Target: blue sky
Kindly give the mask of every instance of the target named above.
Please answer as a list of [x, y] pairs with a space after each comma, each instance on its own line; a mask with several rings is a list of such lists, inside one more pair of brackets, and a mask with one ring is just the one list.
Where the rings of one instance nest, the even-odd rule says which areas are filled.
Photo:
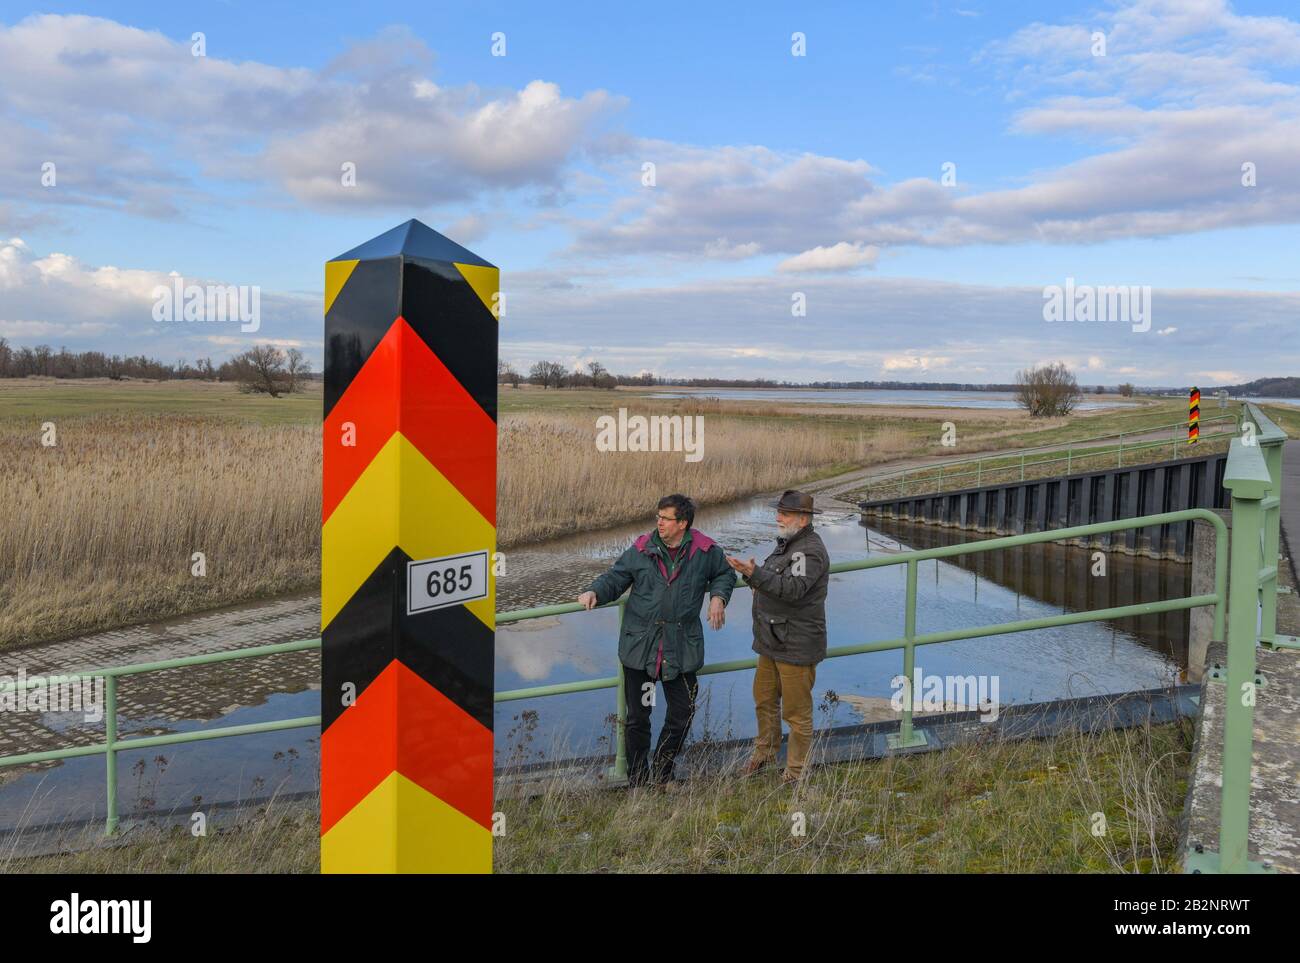
[[[300, 346], [320, 363], [322, 262], [414, 215], [503, 268], [502, 356], [522, 367], [543, 357], [575, 365], [594, 358], [616, 371], [787, 378], [1007, 381], [1024, 365], [1064, 359], [1085, 383], [1219, 383], [1298, 373], [1296, 221], [1300, 214], [1300, 19], [1283, 4], [1142, 0], [1133, 3], [781, 4], [323, 4], [307, 16], [266, 3], [0, 5], [0, 336], [14, 343], [217, 360], [259, 340]], [[199, 283], [259, 285], [263, 317], [256, 333], [225, 322], [154, 322], [150, 290], [172, 271]], [[1069, 278], [1081, 284], [1150, 286], [1153, 324], [1148, 332], [1111, 322], [1045, 323], [1042, 291]], [[356, 188], [338, 182], [342, 162], [357, 164]], [[807, 316], [791, 317], [793, 293], [806, 295]], [[57, 185], [40, 184], [44, 163], [56, 164]], [[806, 56], [791, 56], [793, 33], [806, 36]], [[193, 32], [205, 34], [205, 57], [191, 55]], [[1241, 164], [1255, 164], [1255, 186], [1243, 186]], [[505, 56], [492, 56], [493, 33], [505, 34]], [[655, 164], [656, 185], [642, 186], [643, 164]], [[940, 184], [944, 163], [955, 164], [956, 184]]]

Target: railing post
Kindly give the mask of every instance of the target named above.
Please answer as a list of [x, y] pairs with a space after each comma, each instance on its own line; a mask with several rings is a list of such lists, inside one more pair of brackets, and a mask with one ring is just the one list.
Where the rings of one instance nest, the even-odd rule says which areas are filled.
[[[1217, 676], [1225, 682], [1224, 696], [1219, 841], [1218, 852], [1202, 851], [1185, 855], [1185, 871], [1230, 873], [1271, 872], [1270, 867], [1249, 860], [1249, 837], [1254, 705], [1257, 688], [1256, 659], [1261, 571], [1262, 524], [1272, 479], [1258, 445], [1239, 438], [1231, 442], [1223, 485], [1231, 494], [1232, 525], [1230, 543], [1226, 645], [1227, 672]], [[1265, 592], [1275, 591], [1276, 581], [1265, 581]]]
[[[616, 741], [614, 766], [608, 770], [607, 776], [611, 784], [627, 782], [627, 761], [625, 737], [627, 710], [624, 680], [624, 670], [620, 658], [618, 670], [618, 682], [616, 694]], [[619, 616], [619, 626], [618, 637], [621, 641], [626, 601], [626, 596], [618, 602]]]
[[977, 476], [976, 483], [976, 487], [979, 487], [981, 483], [982, 459], [977, 459], [977, 465], [976, 472]]
[[1117, 454], [1117, 467], [1122, 467], [1123, 441], [1124, 433], [1120, 432]]
[[927, 744], [925, 734], [913, 731], [913, 703], [915, 692], [913, 685], [913, 677], [915, 669], [915, 650], [914, 641], [916, 633], [917, 571], [916, 559], [909, 559], [906, 564], [906, 598], [904, 640], [904, 682], [906, 694], [899, 733], [887, 737], [887, 745], [892, 749], [908, 748]]
[[1262, 512], [1262, 555], [1261, 568], [1272, 568], [1275, 573], [1271, 581], [1261, 586], [1260, 598], [1261, 608], [1260, 642], [1266, 645], [1272, 645], [1276, 637], [1276, 606], [1279, 560], [1281, 500], [1281, 467], [1282, 445], [1277, 443], [1269, 443], [1261, 447], [1272, 483], [1270, 495]]
[[1247, 871], [1251, 764], [1253, 745], [1253, 699], [1259, 566], [1260, 499], [1239, 497], [1234, 491], [1232, 502], [1233, 522], [1231, 536], [1224, 740], [1222, 756], [1222, 788], [1220, 834], [1220, 871], [1224, 873]]
[[1071, 473], [1072, 463], [1072, 447], [1067, 446], [1067, 475]]
[[1021, 453], [1020, 458], [1020, 480], [1023, 481], [1025, 477], [1025, 457], [1024, 453]]
[[117, 741], [117, 717], [116, 690], [117, 676], [109, 673], [105, 679], [105, 696], [106, 706], [105, 725], [107, 794], [106, 803], [106, 824], [105, 835], [113, 835], [117, 830], [119, 821], [117, 791], [118, 775], [115, 745]]

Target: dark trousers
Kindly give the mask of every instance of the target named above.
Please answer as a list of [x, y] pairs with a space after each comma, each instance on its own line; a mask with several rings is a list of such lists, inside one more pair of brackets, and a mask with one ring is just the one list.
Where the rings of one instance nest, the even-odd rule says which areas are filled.
[[685, 742], [694, 714], [699, 684], [694, 673], [681, 673], [671, 681], [661, 680], [667, 706], [665, 721], [655, 748], [653, 760], [649, 759], [651, 738], [651, 715], [654, 703], [650, 699], [650, 694], [657, 694], [652, 676], [644, 671], [623, 665], [625, 698], [627, 710], [625, 737], [629, 785], [636, 786], [650, 782], [665, 783], [672, 780], [674, 760]]

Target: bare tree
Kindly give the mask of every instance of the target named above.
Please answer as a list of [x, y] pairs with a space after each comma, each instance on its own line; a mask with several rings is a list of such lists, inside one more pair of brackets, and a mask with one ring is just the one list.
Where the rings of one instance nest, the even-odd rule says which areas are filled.
[[504, 384], [508, 383], [517, 388], [521, 378], [520, 374], [516, 371], [510, 363], [502, 359], [498, 359], [498, 384]]
[[1026, 369], [1016, 373], [1016, 402], [1028, 411], [1031, 417], [1059, 417], [1070, 414], [1082, 396], [1074, 376], [1061, 361], [1048, 365]]
[[292, 382], [287, 371], [285, 353], [273, 345], [258, 345], [233, 358], [231, 364], [235, 372], [240, 392], [248, 393], [265, 393], [275, 398], [292, 390]]
[[1133, 383], [1125, 383], [1118, 386], [1119, 393], [1124, 397], [1132, 397], [1135, 391]]
[[552, 387], [559, 388], [563, 386], [566, 375], [566, 370], [563, 365], [557, 362], [545, 361], [539, 361], [530, 368], [529, 378], [532, 383], [539, 384], [544, 388]]
[[592, 387], [608, 390], [613, 390], [618, 382], [599, 361], [593, 361], [588, 364], [590, 383]]
[[311, 372], [311, 364], [300, 349], [294, 347], [287, 350], [285, 363], [289, 381], [289, 392], [304, 390], [302, 382]]

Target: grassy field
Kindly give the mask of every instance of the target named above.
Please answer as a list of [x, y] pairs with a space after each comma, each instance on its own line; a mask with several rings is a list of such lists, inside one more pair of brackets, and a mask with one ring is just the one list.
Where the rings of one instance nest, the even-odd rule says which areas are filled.
[[[810, 773], [807, 787], [799, 792], [781, 786], [775, 772], [744, 781], [723, 774], [683, 784], [679, 791], [573, 792], [558, 784], [529, 800], [497, 800], [508, 830], [494, 850], [497, 872], [766, 873], [952, 872], [989, 873], [1171, 872], [1193, 736], [1191, 721], [1162, 726], [1066, 735], [1048, 740], [1016, 742], [993, 737], [945, 751], [822, 767]], [[1097, 812], [1104, 815], [1105, 834], [1093, 835]], [[802, 813], [805, 835], [794, 835], [797, 815]]]
[[[319, 585], [321, 387], [279, 399], [239, 394], [233, 385], [196, 382], [65, 382], [31, 379], [0, 382], [0, 614], [0, 648], [143, 622]], [[599, 527], [646, 517], [655, 496], [678, 489], [710, 504], [916, 457], [945, 457], [1081, 438], [1175, 421], [1186, 415], [1179, 401], [1146, 402], [1138, 409], [1092, 412], [1050, 421], [1034, 421], [1020, 411], [831, 405], [650, 396], [644, 391], [549, 390], [501, 388], [498, 484], [500, 545], [505, 548], [583, 527]], [[623, 406], [632, 414], [704, 416], [704, 460], [688, 463], [681, 452], [599, 452], [595, 446], [596, 419]], [[191, 575], [193, 553], [205, 553], [206, 575]], [[44, 424], [54, 423], [58, 445], [41, 445]], [[941, 443], [947, 421], [956, 427], [956, 446]]]
[[[932, 872], [1002, 873], [1175, 872], [1177, 825], [1185, 795], [1193, 726], [1186, 720], [1170, 725], [1067, 735], [1043, 741], [1013, 742], [992, 738], [955, 749], [818, 768], [799, 792], [780, 786], [774, 773], [744, 780], [721, 774], [685, 782], [671, 791], [577, 790], [556, 782], [531, 799], [498, 798], [497, 807], [505, 816], [505, 834], [494, 842], [496, 872], [527, 873], [609, 872], [632, 873], [899, 873]], [[0, 856], [0, 872], [314, 872], [319, 870], [318, 825], [313, 812], [273, 810], [236, 829], [195, 839], [184, 829], [150, 832], [123, 846], [26, 859]]]
[[103, 413], [146, 416], [163, 415], [220, 416], [260, 425], [319, 425], [323, 415], [322, 388], [320, 382], [307, 382], [305, 391], [274, 399], [264, 395], [242, 394], [230, 383], [187, 381], [149, 382], [114, 382], [102, 379], [76, 381], [47, 378], [0, 379], [0, 426], [15, 421], [27, 423], [81, 417]]
[[194, 837], [188, 825], [165, 828], [148, 828], [132, 832], [131, 836], [107, 846], [102, 842], [102, 824], [87, 826], [83, 838], [70, 844], [72, 851], [44, 857], [19, 858], [0, 849], [0, 874], [19, 873], [131, 874], [152, 873], [265, 873], [300, 874], [319, 873], [319, 806], [271, 804], [234, 828], [219, 830], [214, 826], [206, 836]]

